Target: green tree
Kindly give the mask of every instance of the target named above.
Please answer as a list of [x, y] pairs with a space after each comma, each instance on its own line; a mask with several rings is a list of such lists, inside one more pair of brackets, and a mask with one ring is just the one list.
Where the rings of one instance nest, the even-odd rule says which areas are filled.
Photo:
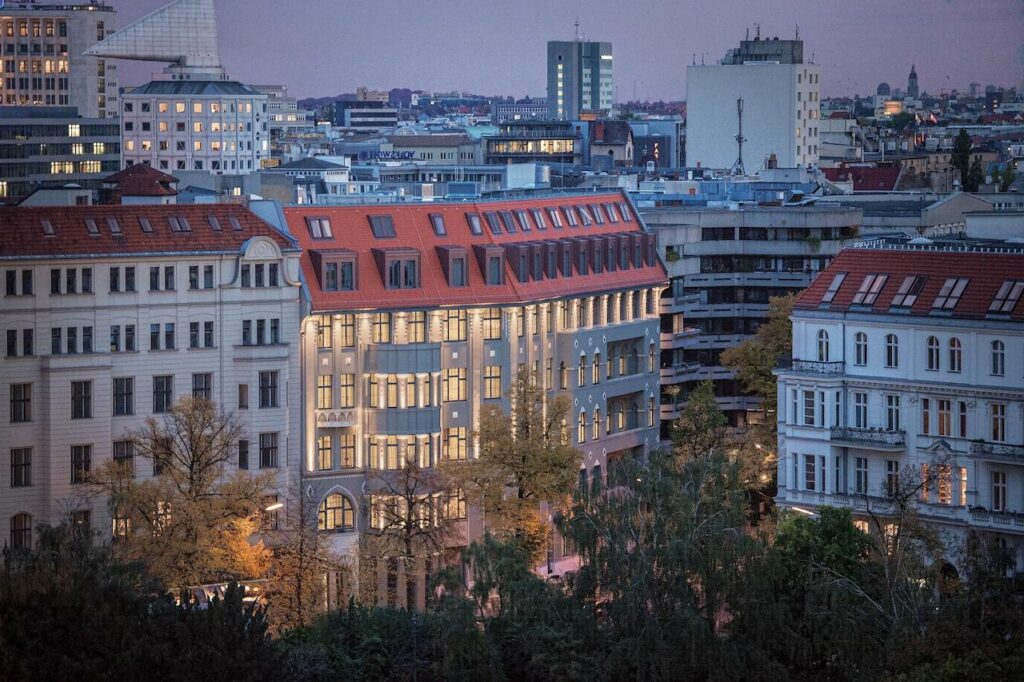
[[115, 548], [119, 559], [143, 562], [154, 577], [173, 591], [200, 584], [258, 577], [266, 570], [267, 554], [262, 542], [252, 543], [249, 539], [258, 531], [261, 509], [273, 478], [268, 475], [251, 476], [228, 465], [234, 461], [241, 428], [235, 419], [204, 398], [184, 397], [174, 404], [163, 418], [149, 417], [142, 428], [130, 434], [136, 458], [152, 463], [154, 478], [136, 479], [133, 463], [113, 460], [98, 468], [91, 480], [95, 491], [107, 495], [118, 538]]
[[999, 192], [1008, 192], [1013, 183], [1015, 182], [1017, 173], [1016, 170], [1016, 162], [1010, 159], [1000, 173], [997, 173], [995, 180], [997, 181], [999, 186], [998, 189]]
[[454, 463], [447, 468], [470, 502], [482, 508], [492, 531], [501, 536], [515, 536], [536, 562], [542, 559], [549, 532], [548, 523], [541, 517], [540, 504], [558, 506], [566, 502], [578, 479], [582, 453], [569, 444], [565, 426], [569, 415], [569, 402], [566, 396], [549, 397], [535, 376], [524, 368], [514, 378], [509, 395], [510, 415], [497, 406], [486, 405], [481, 412], [479, 433], [479, 459]]
[[776, 426], [777, 394], [776, 381], [773, 371], [781, 360], [792, 355], [792, 325], [790, 318], [796, 298], [795, 293], [786, 296], [770, 298], [767, 317], [760, 325], [754, 336], [735, 347], [727, 349], [721, 354], [722, 365], [733, 372], [745, 392], [760, 398], [764, 409], [764, 422], [770, 430], [766, 437], [774, 440]]
[[671, 436], [676, 454], [683, 460], [691, 460], [706, 457], [721, 450], [725, 443], [728, 421], [718, 406], [714, 391], [714, 384], [710, 381], [704, 381], [688, 395], [686, 405], [680, 418], [673, 423], [671, 429]]
[[964, 186], [965, 191], [971, 192], [975, 192], [979, 191], [980, 186], [985, 180], [985, 176], [983, 168], [979, 159], [975, 159], [970, 165], [967, 177], [967, 182]]
[[971, 157], [972, 145], [970, 137], [965, 128], [961, 128], [956, 138], [955, 138], [950, 161], [952, 167], [959, 171], [961, 186], [964, 191], [973, 191], [968, 189], [969, 185], [969, 176], [971, 164]]

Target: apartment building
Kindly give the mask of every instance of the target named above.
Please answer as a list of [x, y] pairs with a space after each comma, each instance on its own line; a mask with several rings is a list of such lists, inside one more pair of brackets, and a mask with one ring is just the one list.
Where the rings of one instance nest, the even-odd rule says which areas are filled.
[[[622, 192], [513, 201], [285, 208], [289, 229], [303, 248], [302, 268], [310, 303], [300, 336], [303, 377], [303, 488], [316, 507], [319, 530], [333, 533], [332, 550], [349, 554], [374, 520], [375, 506], [387, 503], [379, 489], [379, 473], [399, 469], [407, 457], [430, 469], [445, 460], [465, 460], [477, 457], [476, 433], [483, 405], [508, 406], [508, 390], [518, 371], [529, 370], [552, 395], [567, 394], [572, 405], [565, 435], [585, 453], [580, 482], [603, 480], [621, 459], [641, 455], [658, 444], [658, 300], [666, 279], [654, 241]], [[460, 545], [482, 533], [482, 519], [458, 499], [445, 501], [446, 512], [458, 520]], [[554, 567], [573, 552], [556, 540], [548, 565]], [[420, 575], [417, 600], [423, 601], [425, 585]], [[382, 569], [378, 594], [386, 594]]]
[[147, 462], [135, 457], [127, 434], [151, 416], [160, 418], [178, 398], [191, 394], [210, 398], [238, 419], [246, 432], [232, 456], [239, 470], [277, 472], [277, 494], [283, 503], [298, 481], [300, 384], [295, 332], [299, 325], [299, 252], [291, 240], [243, 208], [235, 205], [113, 205], [109, 206], [0, 209], [0, 266], [4, 279], [0, 326], [5, 351], [0, 362], [0, 520], [9, 545], [28, 545], [38, 524], [55, 524], [70, 517], [103, 533], [113, 528], [106, 502], [91, 496], [85, 483], [90, 471], [111, 458], [133, 461], [137, 478], [154, 474]]
[[793, 316], [793, 359], [778, 372], [779, 426], [778, 504], [811, 512], [818, 505], [850, 507], [863, 525], [868, 508], [883, 517], [892, 510], [892, 493], [912, 490], [921, 518], [937, 525], [951, 541], [963, 540], [967, 531], [989, 531], [1018, 567], [1024, 565], [1024, 364], [1024, 251], [1019, 243], [963, 239], [947, 242], [880, 240], [843, 251], [799, 298]]

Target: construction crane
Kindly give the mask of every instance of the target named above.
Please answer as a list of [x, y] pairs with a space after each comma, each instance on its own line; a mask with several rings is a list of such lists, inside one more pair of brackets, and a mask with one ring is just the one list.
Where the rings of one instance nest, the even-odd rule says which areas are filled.
[[738, 131], [735, 137], [738, 147], [738, 156], [730, 171], [731, 175], [745, 175], [743, 159], [743, 145], [746, 139], [743, 135], [743, 98], [738, 98], [737, 103]]

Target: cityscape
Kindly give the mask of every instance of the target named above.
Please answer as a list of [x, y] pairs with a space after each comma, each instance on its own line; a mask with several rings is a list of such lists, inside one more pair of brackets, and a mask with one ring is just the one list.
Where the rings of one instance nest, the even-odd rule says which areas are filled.
[[[504, 54], [506, 36], [485, 45], [510, 7], [350, 8], [322, 2], [290, 7], [264, 44], [270, 3], [229, 0], [5, 1], [0, 3], [0, 268], [3, 272], [0, 379], [0, 680], [623, 680], [1021, 680], [1024, 663], [1024, 47], [1024, 4], [920, 2], [878, 12], [917, 13], [903, 41], [855, 36], [857, 11], [784, 3], [767, 13], [711, 8], [693, 24], [716, 29], [670, 47], [685, 60], [666, 66], [628, 20], [613, 31], [609, 1], [521, 20], [515, 54]], [[471, 31], [481, 58], [412, 33], [451, 12], [450, 32]], [[388, 15], [396, 27], [376, 42], [339, 33], [329, 55], [318, 37], [338, 20], [367, 35]]]

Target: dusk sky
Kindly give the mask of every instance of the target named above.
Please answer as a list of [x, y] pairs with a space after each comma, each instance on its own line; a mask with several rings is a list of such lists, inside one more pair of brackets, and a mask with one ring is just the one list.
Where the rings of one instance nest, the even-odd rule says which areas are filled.
[[[821, 65], [823, 95], [872, 94], [880, 80], [904, 89], [911, 63], [916, 63], [922, 90], [963, 89], [972, 81], [1019, 87], [1024, 76], [1024, 0], [872, 0], [814, 3], [804, 0], [644, 0], [635, 3], [618, 0], [518, 0], [498, 2], [487, 0], [375, 0], [367, 3], [336, 0], [216, 0], [222, 56], [231, 77], [249, 83], [286, 85], [294, 97], [327, 96], [353, 91], [359, 85], [382, 89], [404, 87], [438, 91], [463, 90], [479, 94], [544, 95], [547, 40], [573, 38], [573, 22], [578, 15], [584, 38], [614, 43], [616, 102], [634, 99], [684, 99], [686, 66], [703, 53], [708, 64], [719, 59], [759, 22], [764, 36], [793, 37], [797, 23], [805, 45], [805, 57]], [[168, 0], [108, 0], [119, 12], [120, 27], [163, 5]], [[138, 85], [163, 68], [158, 64], [122, 62], [120, 84]]]

